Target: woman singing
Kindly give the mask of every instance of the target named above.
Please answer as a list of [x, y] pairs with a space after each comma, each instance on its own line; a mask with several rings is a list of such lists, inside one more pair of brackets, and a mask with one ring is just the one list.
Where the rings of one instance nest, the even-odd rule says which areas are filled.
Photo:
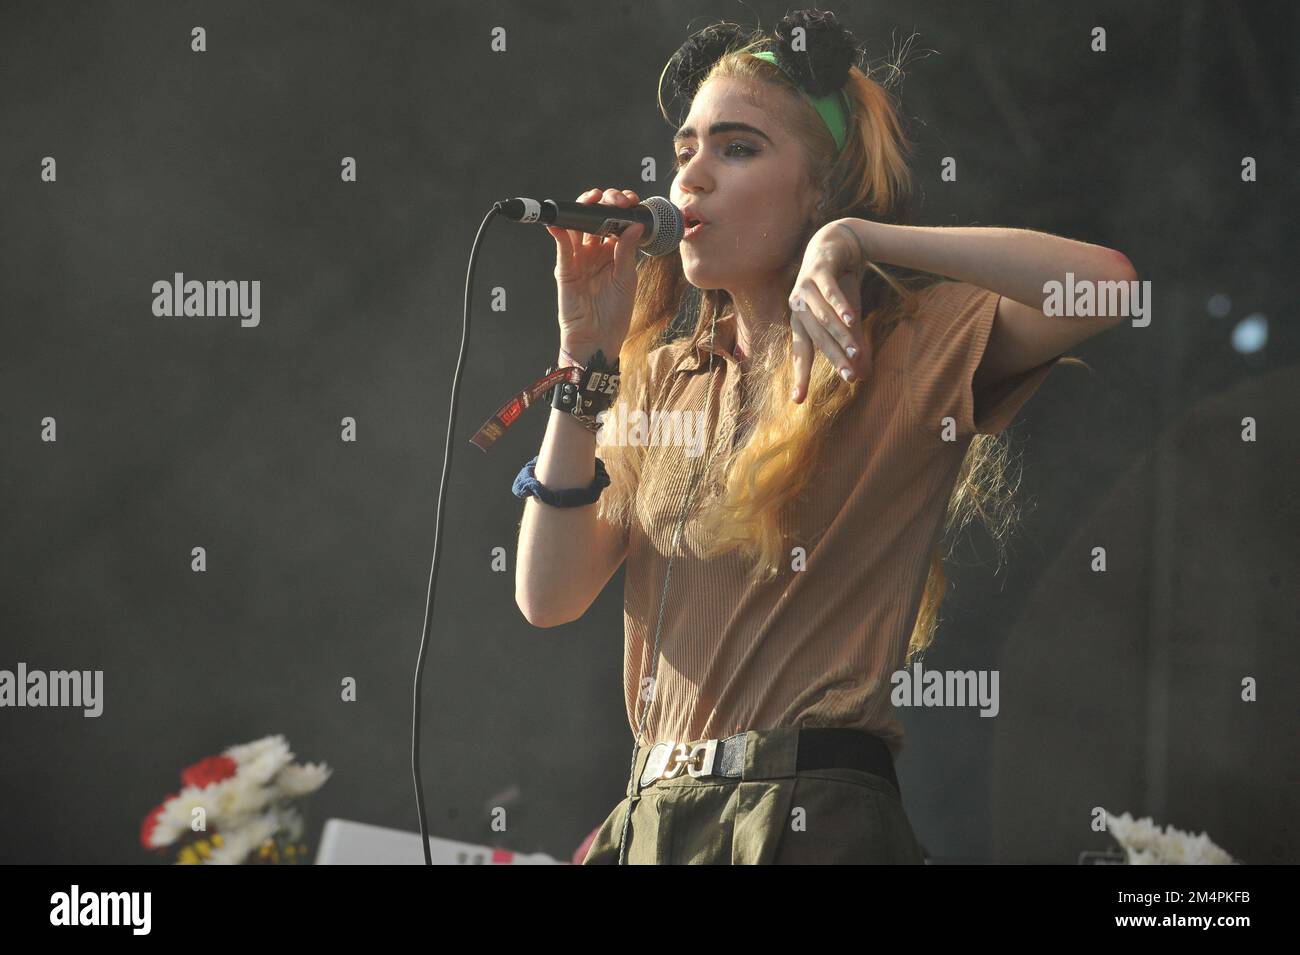
[[[1070, 348], [1123, 319], [1048, 316], [1042, 309], [1045, 282], [1132, 282], [1134, 269], [1118, 251], [1040, 233], [1002, 228], [933, 228], [904, 225], [911, 179], [895, 96], [873, 78], [857, 40], [831, 14], [802, 10], [783, 19], [772, 37], [719, 23], [689, 38], [660, 75], [659, 107], [667, 120], [664, 92], [690, 109], [672, 141], [676, 167], [670, 197], [688, 219], [679, 249], [637, 262], [640, 225], [606, 238], [549, 228], [556, 243], [561, 365], [604, 367], [604, 356], [617, 356], [622, 388], [598, 432], [577, 414], [554, 409], [540, 452], [515, 484], [526, 501], [518, 547], [516, 600], [529, 622], [546, 628], [581, 618], [625, 558], [624, 689], [634, 748], [627, 792], [594, 836], [585, 863], [924, 862], [893, 773], [903, 736], [891, 704], [891, 677], [931, 642], [945, 584], [940, 540], [976, 512], [1001, 536], [1009, 502], [1004, 428]], [[590, 189], [578, 200], [628, 206], [641, 201], [632, 190]]]

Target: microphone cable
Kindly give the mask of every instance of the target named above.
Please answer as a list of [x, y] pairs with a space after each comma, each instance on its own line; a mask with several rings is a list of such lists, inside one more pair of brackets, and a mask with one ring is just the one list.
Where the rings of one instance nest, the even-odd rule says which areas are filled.
[[[442, 517], [446, 495], [448, 474], [451, 466], [461, 372], [468, 345], [473, 284], [479, 249], [488, 226], [494, 217], [503, 213], [504, 202], [500, 201], [494, 203], [480, 224], [470, 252], [464, 291], [462, 339], [453, 379], [443, 466], [436, 509], [433, 554], [426, 599], [424, 623], [417, 660], [413, 691], [411, 765], [425, 865], [433, 865], [420, 768], [420, 728], [422, 685], [428, 637], [432, 622], [433, 602], [437, 581], [441, 548]], [[671, 239], [671, 230], [667, 233], [673, 249], [680, 239], [680, 215], [676, 219], [661, 211], [657, 215], [676, 225], [677, 233], [675, 241]], [[661, 198], [662, 205], [675, 213], [675, 207]], [[670, 249], [646, 253], [663, 254]], [[651, 205], [651, 211], [655, 212], [658, 207]]]
[[446, 495], [448, 475], [451, 465], [460, 379], [469, 339], [470, 321], [473, 281], [480, 245], [489, 223], [500, 212], [501, 203], [497, 201], [485, 216], [478, 230], [471, 249], [464, 290], [462, 339], [452, 384], [448, 425], [436, 513], [432, 564], [427, 592], [424, 624], [417, 660], [414, 684], [411, 763], [425, 865], [433, 864], [420, 768], [420, 736], [421, 692], [427, 643], [432, 620], [433, 598], [436, 587], [441, 549], [442, 516]]

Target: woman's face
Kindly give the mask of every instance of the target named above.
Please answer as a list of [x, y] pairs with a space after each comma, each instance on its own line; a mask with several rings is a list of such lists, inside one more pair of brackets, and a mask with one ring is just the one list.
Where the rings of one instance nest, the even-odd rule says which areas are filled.
[[680, 252], [685, 277], [696, 287], [732, 291], [770, 282], [800, 258], [816, 200], [807, 182], [807, 153], [788, 130], [776, 101], [783, 93], [743, 81], [716, 77], [699, 88], [688, 116], [675, 138], [676, 173], [669, 198], [689, 213], [692, 209], [707, 225], [681, 243]]

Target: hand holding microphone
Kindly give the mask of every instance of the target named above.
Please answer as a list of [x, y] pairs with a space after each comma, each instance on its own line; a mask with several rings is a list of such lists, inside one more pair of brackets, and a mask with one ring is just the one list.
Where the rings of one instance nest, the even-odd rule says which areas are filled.
[[[557, 286], [561, 346], [576, 360], [585, 361], [599, 348], [611, 362], [616, 359], [630, 325], [637, 284], [636, 259], [637, 244], [645, 233], [645, 225], [637, 223], [610, 235], [602, 235], [551, 226], [545, 226], [556, 242], [556, 264], [554, 272]], [[632, 190], [594, 189], [582, 193], [577, 202], [588, 205], [607, 204], [626, 209], [641, 202]]]
[[590, 189], [572, 203], [519, 197], [496, 202], [495, 212], [516, 222], [544, 224], [557, 243], [556, 279], [559, 295], [560, 344], [581, 362], [600, 348], [611, 361], [616, 357], [630, 325], [637, 280], [636, 255], [638, 248], [653, 257], [676, 250], [685, 227], [681, 211], [664, 197], [654, 196], [642, 202], [632, 190]]

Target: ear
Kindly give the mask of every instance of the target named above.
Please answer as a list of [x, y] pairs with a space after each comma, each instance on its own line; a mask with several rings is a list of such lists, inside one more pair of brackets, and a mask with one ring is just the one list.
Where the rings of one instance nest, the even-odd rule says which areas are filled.
[[823, 223], [828, 199], [826, 191], [814, 185], [809, 185], [804, 195], [804, 200], [806, 213], [805, 220], [808, 227], [814, 232]]
[[819, 196], [813, 208], [814, 223], [819, 227], [829, 221], [828, 211], [832, 201], [834, 191], [829, 183], [823, 183], [814, 188], [814, 194]]

